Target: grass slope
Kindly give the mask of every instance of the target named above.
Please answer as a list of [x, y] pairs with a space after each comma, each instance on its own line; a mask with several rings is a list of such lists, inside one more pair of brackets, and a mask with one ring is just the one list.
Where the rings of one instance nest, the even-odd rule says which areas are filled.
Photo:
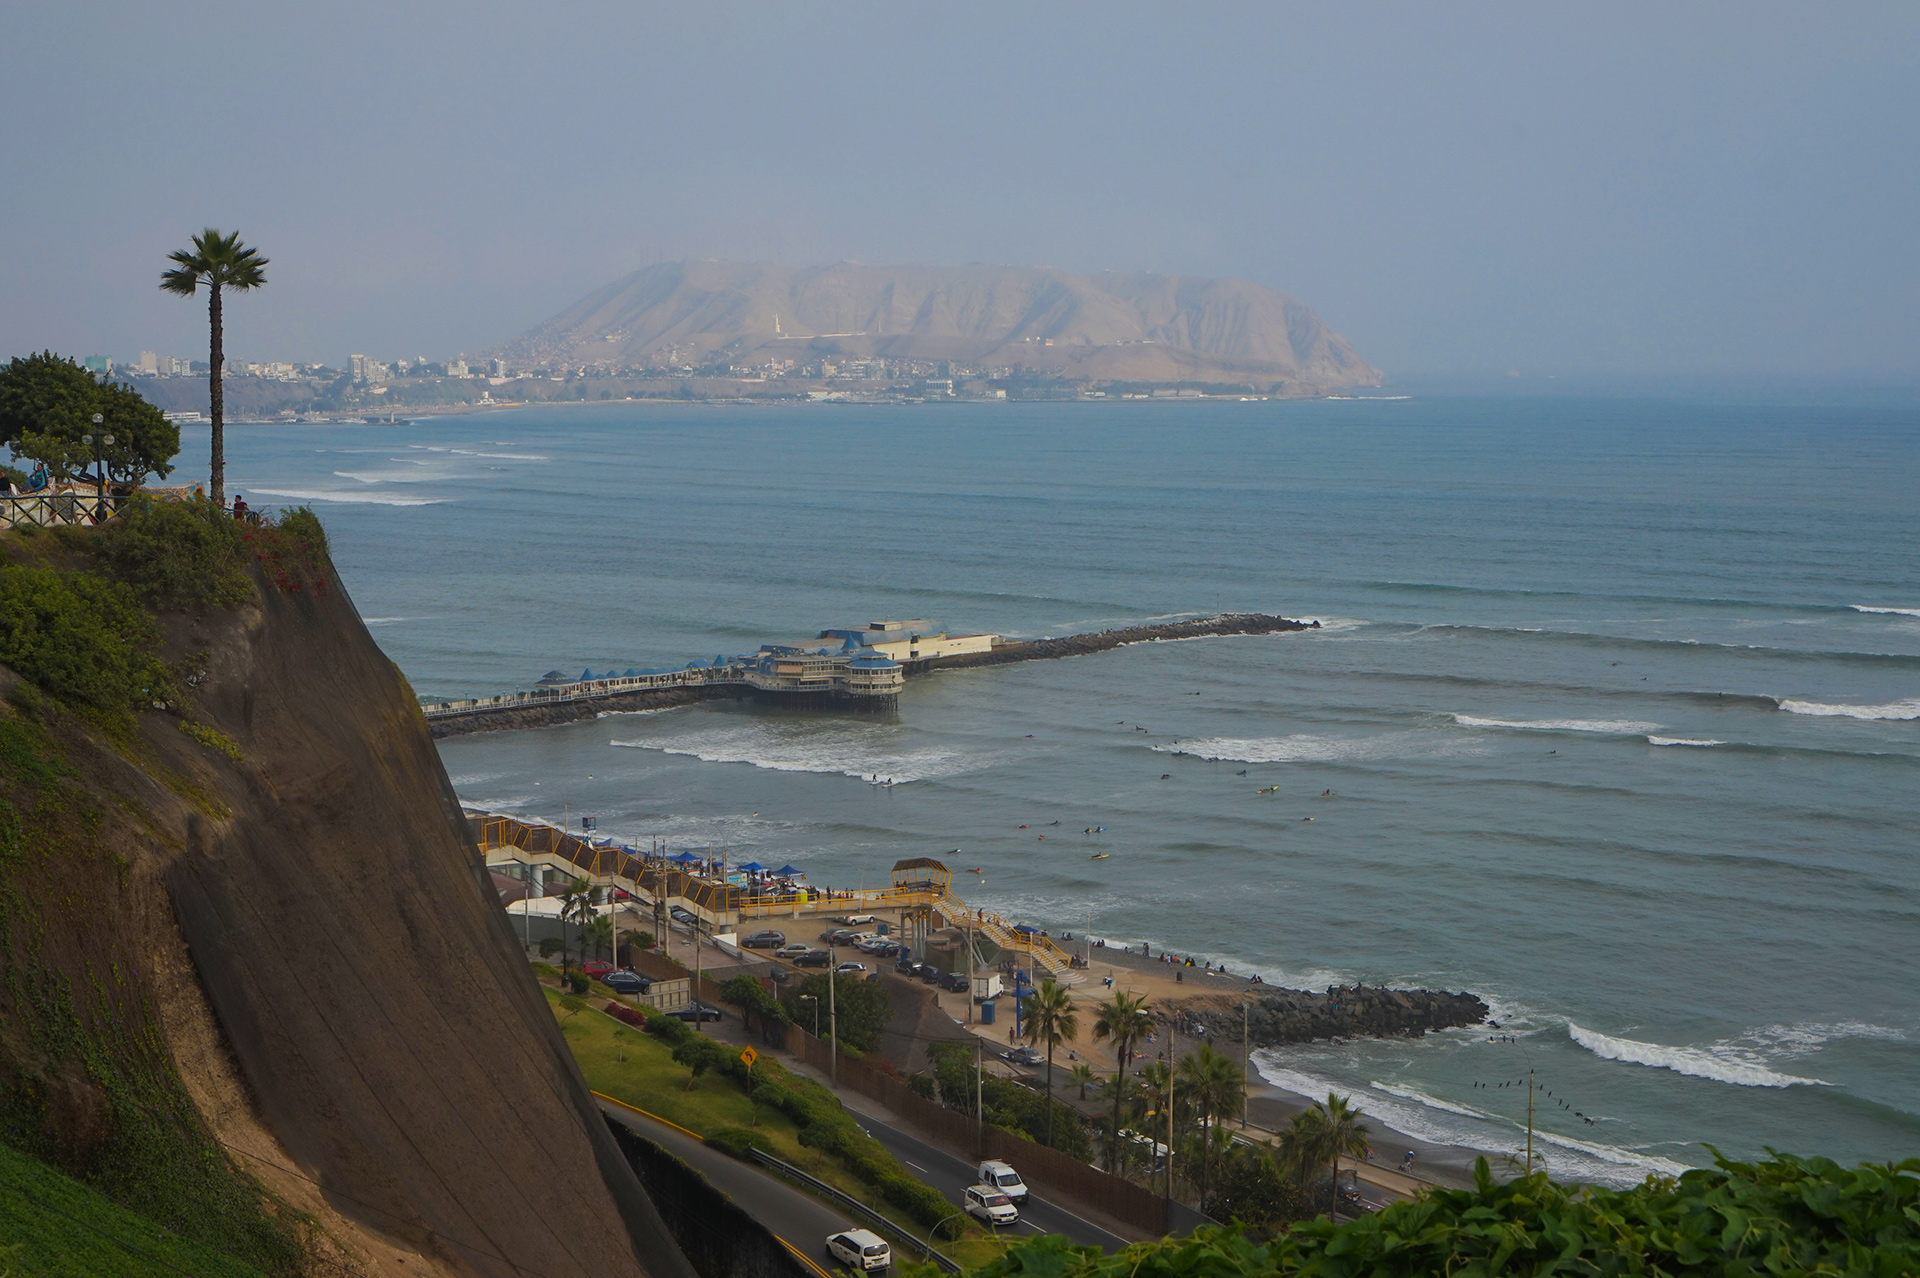
[[[609, 994], [596, 985], [589, 1009], [568, 1015], [557, 989], [544, 989], [567, 1042], [590, 1087], [704, 1137], [726, 1129], [752, 1128], [776, 1157], [863, 1202], [895, 1223], [899, 1233], [924, 1240], [927, 1229], [914, 1225], [903, 1211], [881, 1200], [875, 1192], [826, 1151], [802, 1143], [798, 1128], [785, 1114], [751, 1100], [737, 1082], [715, 1071], [706, 1071], [689, 1087], [690, 1071], [672, 1059], [670, 1047], [635, 1028], [623, 1025], [600, 1011]], [[968, 1268], [999, 1257], [1013, 1238], [991, 1238], [982, 1227], [969, 1225], [967, 1234], [941, 1248]], [[757, 1083], [794, 1078], [764, 1050], [754, 1068]]]
[[0, 1145], [0, 1271], [60, 1278], [94, 1278], [106, 1274], [161, 1278], [190, 1274], [200, 1278], [265, 1278], [265, 1272], [212, 1248], [184, 1238], [31, 1157]]

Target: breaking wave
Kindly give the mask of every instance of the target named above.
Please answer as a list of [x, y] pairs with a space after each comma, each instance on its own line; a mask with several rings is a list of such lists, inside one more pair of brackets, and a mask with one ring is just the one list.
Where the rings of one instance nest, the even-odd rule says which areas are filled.
[[900, 784], [959, 775], [986, 766], [991, 760], [956, 749], [926, 748], [900, 750], [894, 742], [853, 731], [784, 735], [748, 729], [648, 740], [609, 741], [613, 747], [654, 751], [714, 763], [745, 764], [770, 771], [833, 774], [869, 781], [874, 777]]
[[350, 493], [337, 491], [302, 489], [289, 490], [256, 487], [249, 490], [258, 495], [281, 497], [299, 501], [315, 501], [344, 504], [370, 504], [403, 507], [412, 507], [439, 504], [448, 499], [405, 497], [394, 494], [371, 492]]
[[1715, 739], [1696, 739], [1667, 737], [1656, 735], [1648, 735], [1647, 740], [1650, 745], [1663, 747], [1670, 746], [1709, 747], [1727, 745], [1726, 741]]
[[1570, 731], [1625, 735], [1638, 735], [1651, 733], [1663, 726], [1657, 723], [1632, 720], [1572, 719], [1516, 720], [1493, 719], [1454, 713], [1454, 721], [1464, 727], [1498, 728], [1532, 731]]
[[1462, 742], [1448, 740], [1433, 733], [1405, 731], [1367, 737], [1350, 737], [1303, 733], [1271, 738], [1209, 738], [1173, 743], [1156, 743], [1151, 747], [1154, 751], [1214, 760], [1262, 764], [1306, 762], [1351, 762], [1419, 755], [1429, 756], [1467, 753]]
[[1826, 717], [1846, 717], [1863, 720], [1907, 720], [1920, 719], [1920, 699], [1910, 699], [1877, 705], [1858, 705], [1839, 703], [1825, 703], [1788, 699], [1783, 699], [1778, 702], [1780, 710], [1796, 714]]
[[1848, 605], [1852, 611], [1869, 614], [1888, 614], [1915, 617], [1920, 617], [1920, 608], [1907, 608], [1883, 606]]
[[1752, 1053], [1725, 1048], [1718, 1052], [1708, 1049], [1651, 1044], [1601, 1034], [1568, 1021], [1567, 1028], [1571, 1041], [1604, 1059], [1667, 1069], [1683, 1074], [1739, 1086], [1781, 1088], [1799, 1085], [1824, 1085], [1823, 1080], [1779, 1073], [1751, 1059]]

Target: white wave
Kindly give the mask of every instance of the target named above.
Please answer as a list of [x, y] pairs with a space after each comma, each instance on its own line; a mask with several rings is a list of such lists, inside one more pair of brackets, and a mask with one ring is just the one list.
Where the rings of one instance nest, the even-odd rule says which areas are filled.
[[1461, 742], [1447, 740], [1432, 733], [1408, 731], [1365, 737], [1344, 737], [1322, 734], [1295, 734], [1272, 738], [1206, 738], [1151, 745], [1153, 751], [1194, 756], [1203, 759], [1261, 764], [1308, 762], [1347, 762], [1424, 755], [1450, 755], [1468, 752]]
[[1876, 705], [1861, 705], [1838, 703], [1826, 703], [1789, 699], [1783, 699], [1778, 702], [1780, 710], [1796, 714], [1826, 717], [1847, 717], [1862, 720], [1907, 720], [1920, 719], [1920, 699], [1911, 699]]
[[956, 749], [925, 748], [901, 750], [889, 736], [879, 737], [853, 730], [834, 730], [789, 734], [752, 729], [698, 733], [684, 737], [608, 742], [614, 747], [650, 750], [717, 763], [740, 763], [772, 771], [836, 774], [868, 781], [875, 776], [901, 784], [956, 775], [984, 767], [991, 761]]
[[379, 617], [363, 618], [363, 623], [369, 627], [394, 624], [411, 620], [411, 618], [395, 616], [396, 617]]
[[371, 504], [406, 507], [440, 504], [446, 500], [441, 498], [414, 498], [378, 492], [353, 493], [317, 490], [290, 490], [254, 487], [248, 490], [258, 495], [281, 497], [299, 501], [315, 501], [345, 504]]
[[[1265, 1081], [1310, 1100], [1322, 1100], [1331, 1092], [1360, 1108], [1367, 1117], [1394, 1132], [1422, 1141], [1489, 1153], [1496, 1163], [1501, 1153], [1518, 1145], [1525, 1126], [1514, 1118], [1440, 1100], [1414, 1088], [1373, 1082], [1365, 1095], [1348, 1086], [1285, 1067], [1274, 1053], [1255, 1051], [1253, 1061]], [[1569, 1156], [1548, 1159], [1549, 1170], [1558, 1178], [1623, 1186], [1638, 1183], [1648, 1172], [1674, 1176], [1688, 1169], [1685, 1165], [1620, 1147], [1558, 1135], [1535, 1126], [1536, 1145], [1547, 1142], [1569, 1151]], [[1392, 1144], [1376, 1137], [1376, 1144], [1389, 1152]]]
[[1372, 624], [1369, 620], [1343, 617], [1323, 617], [1304, 616], [1295, 619], [1305, 622], [1319, 621], [1319, 634], [1327, 634], [1348, 632]]
[[1648, 735], [1647, 740], [1650, 745], [1657, 746], [1677, 746], [1708, 747], [1726, 745], [1725, 741], [1714, 739], [1697, 739], [1666, 737], [1655, 735]]
[[1566, 1027], [1573, 1042], [1604, 1059], [1668, 1069], [1682, 1074], [1740, 1086], [1781, 1088], [1797, 1085], [1823, 1085], [1822, 1080], [1779, 1073], [1752, 1059], [1752, 1053], [1740, 1051], [1730, 1045], [1719, 1045], [1720, 1050], [1652, 1044], [1614, 1037], [1586, 1029], [1569, 1020]]
[[1884, 606], [1848, 605], [1853, 611], [1869, 614], [1889, 614], [1913, 617], [1920, 617], [1920, 608], [1907, 608]]
[[1639, 735], [1653, 732], [1663, 726], [1657, 723], [1629, 720], [1573, 719], [1509, 720], [1486, 718], [1462, 714], [1453, 714], [1454, 722], [1467, 727], [1496, 728], [1535, 731], [1571, 731], [1626, 735]]
[[1772, 1025], [1726, 1041], [1724, 1047], [1766, 1053], [1769, 1057], [1790, 1059], [1815, 1052], [1829, 1042], [1853, 1038], [1905, 1041], [1908, 1034], [1901, 1029], [1856, 1021], [1830, 1023], [1816, 1022]]
[[[446, 477], [440, 473], [430, 474], [413, 471], [389, 471], [357, 472], [333, 471], [336, 477], [347, 478], [363, 484], [370, 485], [385, 483], [413, 483], [430, 482]], [[414, 464], [425, 465], [430, 463], [421, 462]]]

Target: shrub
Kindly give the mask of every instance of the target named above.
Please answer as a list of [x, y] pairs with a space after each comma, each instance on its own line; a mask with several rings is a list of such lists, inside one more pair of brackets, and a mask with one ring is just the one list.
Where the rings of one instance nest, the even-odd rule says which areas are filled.
[[170, 681], [165, 668], [152, 654], [159, 641], [159, 630], [128, 588], [88, 572], [57, 572], [42, 568], [0, 567], [0, 661], [63, 703], [117, 716], [167, 697]]
[[562, 950], [564, 942], [558, 937], [549, 936], [542, 939], [538, 944], [539, 952], [543, 958], [550, 958]]
[[212, 726], [181, 719], [178, 725], [180, 731], [194, 740], [236, 761], [244, 759], [243, 753], [231, 738]]
[[584, 995], [588, 993], [592, 984], [591, 980], [582, 973], [575, 971], [568, 971], [565, 978], [568, 986], [573, 995]]
[[756, 1150], [770, 1154], [774, 1152], [771, 1144], [763, 1134], [747, 1128], [737, 1127], [725, 1127], [707, 1135], [705, 1143], [733, 1157], [744, 1160], [751, 1160], [751, 1151]]
[[251, 598], [252, 586], [244, 570], [242, 526], [210, 500], [165, 501], [138, 494], [129, 500], [119, 517], [106, 526], [99, 539], [99, 557], [109, 572], [151, 605], [181, 608], [233, 608]]

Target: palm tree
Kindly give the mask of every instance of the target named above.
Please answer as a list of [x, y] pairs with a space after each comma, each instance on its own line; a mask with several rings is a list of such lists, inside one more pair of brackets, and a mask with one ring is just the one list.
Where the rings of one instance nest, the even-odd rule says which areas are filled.
[[596, 956], [600, 953], [602, 946], [611, 946], [613, 942], [613, 927], [611, 917], [601, 914], [593, 914], [586, 924], [583, 942], [583, 957], [585, 953], [585, 945], [590, 943]]
[[[592, 918], [597, 907], [600, 903], [601, 889], [590, 884], [586, 877], [574, 877], [560, 896], [560, 915], [563, 926], [563, 971], [567, 969], [568, 961], [565, 927], [566, 922], [570, 920], [585, 926]], [[586, 940], [583, 933], [582, 943], [583, 963]]]
[[1050, 979], [1044, 979], [1027, 1002], [1024, 1037], [1031, 1043], [1044, 1043], [1047, 1051], [1047, 1121], [1046, 1144], [1052, 1147], [1055, 1103], [1053, 1089], [1053, 1059], [1055, 1050], [1060, 1042], [1077, 1038], [1079, 1024], [1076, 1010], [1066, 989]]
[[1069, 1072], [1070, 1079], [1079, 1086], [1080, 1099], [1084, 1102], [1087, 1098], [1087, 1088], [1095, 1082], [1095, 1075], [1090, 1065], [1082, 1062], [1076, 1064]]
[[1115, 1077], [1112, 1146], [1114, 1157], [1118, 1155], [1120, 1144], [1120, 1114], [1126, 1074], [1136, 1045], [1150, 1033], [1154, 1024], [1145, 996], [1133, 996], [1124, 991], [1115, 991], [1112, 998], [1098, 1008], [1093, 1033], [1094, 1039], [1112, 1038], [1118, 1061]]
[[1330, 1162], [1333, 1175], [1332, 1209], [1337, 1209], [1339, 1160], [1343, 1154], [1357, 1156], [1363, 1155], [1370, 1146], [1370, 1128], [1360, 1121], [1362, 1113], [1337, 1094], [1329, 1092], [1326, 1102], [1314, 1102], [1309, 1112], [1313, 1114], [1312, 1125], [1318, 1129], [1314, 1142], [1320, 1157], [1315, 1162]]
[[1146, 1115], [1155, 1118], [1145, 1133], [1149, 1152], [1164, 1133], [1167, 1137], [1166, 1172], [1167, 1177], [1166, 1196], [1172, 1197], [1173, 1151], [1172, 1125], [1167, 1116], [1170, 1108], [1176, 1109], [1187, 1098], [1179, 1094], [1174, 1071], [1165, 1061], [1155, 1059], [1141, 1069], [1141, 1099]]
[[262, 286], [266, 281], [264, 269], [269, 260], [241, 243], [237, 232], [223, 234], [212, 227], [193, 237], [191, 250], [180, 250], [168, 255], [177, 267], [162, 273], [161, 289], [189, 298], [204, 284], [209, 291], [210, 339], [211, 496], [216, 505], [224, 505], [224, 442], [222, 289], [249, 290]]
[[1179, 1072], [1186, 1098], [1202, 1121], [1201, 1201], [1207, 1200], [1209, 1165], [1213, 1151], [1215, 1128], [1221, 1118], [1238, 1112], [1244, 1088], [1244, 1080], [1238, 1062], [1215, 1051], [1210, 1044], [1203, 1044], [1199, 1051], [1181, 1060]]

